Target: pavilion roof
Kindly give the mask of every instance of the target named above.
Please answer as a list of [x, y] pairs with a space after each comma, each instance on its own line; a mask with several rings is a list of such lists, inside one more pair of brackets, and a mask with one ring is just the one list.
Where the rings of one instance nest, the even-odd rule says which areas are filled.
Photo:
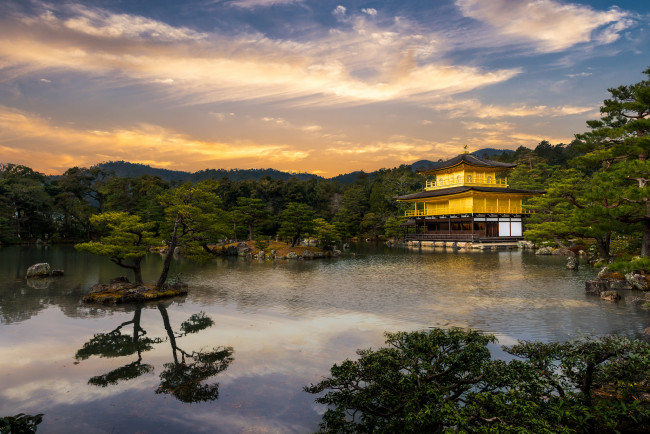
[[495, 168], [499, 170], [507, 169], [516, 167], [516, 164], [507, 163], [481, 158], [469, 153], [464, 153], [448, 160], [436, 163], [426, 168], [417, 170], [418, 173], [434, 172], [459, 165], [463, 163], [474, 166]]
[[547, 193], [542, 190], [532, 190], [516, 189], [496, 187], [464, 186], [459, 186], [457, 187], [453, 187], [435, 190], [425, 191], [407, 195], [394, 197], [397, 200], [409, 200], [445, 196], [463, 193], [473, 190], [473, 191], [506, 194], [514, 194], [535, 195]]

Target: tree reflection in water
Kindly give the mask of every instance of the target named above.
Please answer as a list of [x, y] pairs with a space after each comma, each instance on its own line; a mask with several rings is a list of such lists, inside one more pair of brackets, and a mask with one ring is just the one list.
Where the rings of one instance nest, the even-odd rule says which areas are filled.
[[[205, 380], [218, 374], [226, 369], [233, 360], [233, 347], [219, 347], [208, 350], [187, 352], [178, 346], [177, 340], [189, 334], [198, 332], [212, 326], [215, 322], [203, 312], [192, 315], [180, 325], [180, 331], [176, 334], [171, 326], [167, 309], [163, 304], [157, 304], [167, 335], [166, 339], [146, 337], [146, 332], [141, 325], [141, 314], [142, 306], [137, 306], [132, 320], [124, 322], [110, 332], [95, 334], [75, 355], [76, 360], [85, 360], [92, 356], [111, 358], [130, 356], [137, 353], [137, 360], [104, 374], [90, 378], [89, 384], [103, 387], [116, 384], [121, 380], [129, 380], [154, 371], [153, 366], [142, 363], [142, 353], [151, 350], [154, 346], [167, 340], [171, 345], [173, 361], [165, 364], [160, 376], [161, 382], [156, 390], [157, 394], [170, 394], [180, 401], [187, 403], [216, 400], [219, 394], [217, 382], [205, 384]], [[122, 333], [122, 329], [130, 324], [134, 327], [132, 335]]]

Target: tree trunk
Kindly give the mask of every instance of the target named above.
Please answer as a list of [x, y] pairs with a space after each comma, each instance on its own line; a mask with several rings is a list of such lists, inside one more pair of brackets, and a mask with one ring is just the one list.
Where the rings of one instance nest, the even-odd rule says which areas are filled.
[[292, 242], [290, 247], [294, 247], [297, 243], [300, 237], [300, 232], [299, 232], [292, 238]]
[[642, 239], [641, 256], [650, 256], [650, 218], [642, 221], [642, 235], [643, 233]]
[[561, 248], [567, 248], [567, 247], [557, 236], [553, 236], [554, 240], [558, 245]]
[[249, 241], [254, 241], [254, 228], [253, 224], [250, 224], [248, 225], [249, 229]]
[[237, 235], [237, 227], [236, 223], [233, 223], [233, 230], [234, 238], [234, 242], [238, 242]]
[[167, 279], [169, 270], [173, 257], [174, 251], [177, 245], [178, 239], [178, 225], [180, 224], [181, 218], [180, 214], [177, 214], [175, 222], [172, 236], [166, 256], [163, 264], [163, 268], [160, 276], [157, 282], [156, 286], [161, 290]]
[[135, 281], [134, 283], [140, 285], [144, 284], [143, 283], [141, 267], [142, 256], [137, 258], [133, 258], [133, 262], [134, 264], [133, 269]]
[[609, 233], [603, 237], [596, 237], [597, 248], [598, 248], [600, 258], [605, 259], [610, 259], [610, 247], [611, 233]]

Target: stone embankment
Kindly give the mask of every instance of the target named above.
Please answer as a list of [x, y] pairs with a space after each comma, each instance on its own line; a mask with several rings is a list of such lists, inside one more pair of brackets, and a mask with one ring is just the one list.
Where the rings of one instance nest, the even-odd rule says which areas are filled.
[[624, 275], [616, 272], [608, 272], [606, 268], [603, 268], [595, 279], [586, 281], [585, 288], [587, 294], [599, 296], [603, 299], [611, 301], [618, 301], [623, 298], [619, 291], [630, 291], [632, 290], [641, 291], [641, 295], [634, 295], [625, 298], [625, 302], [639, 302], [650, 303], [650, 276], [640, 272], [631, 272]]

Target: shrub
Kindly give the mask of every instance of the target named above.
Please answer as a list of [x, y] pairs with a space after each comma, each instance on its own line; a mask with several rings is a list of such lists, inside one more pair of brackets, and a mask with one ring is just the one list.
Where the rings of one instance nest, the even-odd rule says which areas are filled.
[[443, 432], [447, 431], [476, 432], [646, 432], [650, 427], [650, 406], [639, 398], [649, 389], [650, 343], [612, 336], [595, 339], [586, 338], [562, 343], [521, 342], [504, 350], [517, 358], [509, 362], [491, 359], [488, 345], [496, 341], [494, 336], [454, 328], [449, 330], [433, 329], [428, 331], [386, 333], [388, 348], [358, 350], [359, 359], [333, 365], [329, 377], [304, 389], [310, 393], [323, 395], [316, 398], [317, 402], [328, 405], [320, 426], [323, 432]]

